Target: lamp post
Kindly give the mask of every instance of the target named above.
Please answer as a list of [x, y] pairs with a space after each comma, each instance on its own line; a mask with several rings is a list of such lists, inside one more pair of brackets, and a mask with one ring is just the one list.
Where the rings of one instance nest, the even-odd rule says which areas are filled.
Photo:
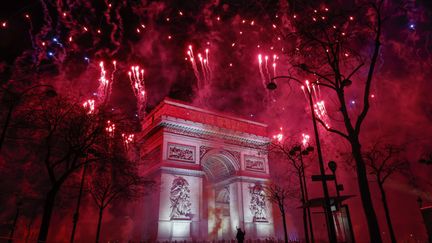
[[[323, 159], [318, 130], [315, 113], [314, 111], [313, 104], [312, 94], [310, 89], [305, 89], [309, 103], [313, 125], [314, 132], [319, 164], [320, 174], [322, 178], [322, 183], [324, 198], [324, 207], [327, 226], [329, 242], [336, 243], [337, 241], [336, 233], [332, 215], [328, 188], [325, 175], [324, 161]], [[293, 80], [303, 86], [303, 84], [301, 81], [288, 76], [276, 76], [278, 77], [273, 77], [267, 85], [267, 89], [271, 90], [275, 90], [277, 88], [277, 84], [274, 81], [275, 79], [286, 78], [289, 80]]]
[[335, 173], [337, 168], [337, 165], [335, 161], [329, 161], [328, 166], [334, 176], [335, 180], [334, 178], [336, 193], [336, 201], [335, 205], [338, 209], [340, 204], [338, 200], [340, 199], [340, 187], [337, 182], [337, 178]]

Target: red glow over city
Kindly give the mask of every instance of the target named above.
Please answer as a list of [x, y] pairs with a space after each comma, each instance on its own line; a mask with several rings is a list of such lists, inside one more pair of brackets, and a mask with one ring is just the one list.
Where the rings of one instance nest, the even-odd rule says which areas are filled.
[[0, 69], [1, 73], [0, 158], [0, 242], [248, 242], [333, 243], [432, 242], [432, 101], [430, 97], [432, 69], [432, 4], [428, 1], [367, 0], [329, 1], [298, 0], [130, 1], [43, 0], [3, 2], [0, 11]]

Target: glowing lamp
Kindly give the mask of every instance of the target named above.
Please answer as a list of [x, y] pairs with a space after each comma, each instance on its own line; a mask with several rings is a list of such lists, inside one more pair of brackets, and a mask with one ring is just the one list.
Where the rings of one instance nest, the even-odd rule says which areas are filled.
[[337, 168], [337, 165], [335, 161], [330, 161], [328, 164], [329, 169], [330, 169], [334, 174]]

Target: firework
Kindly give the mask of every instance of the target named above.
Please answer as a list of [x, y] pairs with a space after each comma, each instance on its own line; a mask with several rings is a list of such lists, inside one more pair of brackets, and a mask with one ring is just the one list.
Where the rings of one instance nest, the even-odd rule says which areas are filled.
[[209, 63], [209, 48], [205, 49], [205, 57], [200, 53], [198, 53], [197, 57], [200, 63], [200, 67], [199, 69], [196, 63], [196, 59], [193, 52], [192, 45], [188, 46], [187, 54], [191, 63], [197, 82], [197, 86], [198, 90], [204, 90], [210, 84], [211, 80], [211, 71]]
[[113, 70], [110, 76], [110, 78], [107, 78], [107, 72], [105, 68], [104, 63], [102, 60], [99, 64], [100, 70], [99, 85], [97, 95], [98, 93], [98, 98], [100, 103], [104, 103], [108, 102], [109, 99], [112, 91], [112, 84], [114, 79], [114, 75], [116, 71], [116, 61], [113, 61]]
[[134, 141], [134, 134], [128, 134], [122, 133], [123, 144], [124, 144], [126, 150], [129, 150], [129, 148]]
[[320, 120], [324, 122], [324, 123], [327, 128], [330, 128], [329, 122], [329, 118], [326, 110], [324, 101], [320, 101], [314, 104], [314, 111], [316, 115]]
[[95, 110], [95, 100], [91, 99], [89, 99], [83, 103], [83, 108], [87, 110], [87, 114], [93, 114]]
[[266, 79], [263, 72], [262, 63], [263, 63], [262, 56], [260, 53], [258, 56], [259, 70], [262, 82], [263, 85], [266, 90]]
[[265, 59], [265, 68], [266, 74], [268, 78], [268, 80], [271, 80], [270, 74], [268, 66], [268, 60], [269, 58], [266, 54]]
[[189, 57], [189, 59], [191, 63], [194, 73], [195, 76], [197, 80], [197, 84], [199, 90], [200, 89], [202, 85], [202, 83], [198, 70], [195, 60], [192, 48], [192, 45], [189, 45], [187, 53]]
[[310, 136], [306, 134], [303, 133], [302, 136], [302, 145], [306, 148], [309, 144]]
[[138, 66], [132, 66], [130, 71], [128, 73], [131, 86], [135, 96], [137, 100], [138, 116], [141, 119], [143, 119], [145, 113], [146, 103], [146, 95], [144, 77], [144, 69], [140, 69], [140, 67]]
[[114, 123], [112, 123], [109, 119], [107, 122], [107, 126], [105, 128], [106, 132], [107, 132], [109, 137], [113, 138], [114, 136], [115, 128], [116, 128]]
[[277, 134], [273, 136], [273, 140], [274, 139], [278, 142], [280, 143], [280, 141], [281, 143], [284, 137], [283, 133], [283, 129], [284, 128], [280, 127], [280, 132]]

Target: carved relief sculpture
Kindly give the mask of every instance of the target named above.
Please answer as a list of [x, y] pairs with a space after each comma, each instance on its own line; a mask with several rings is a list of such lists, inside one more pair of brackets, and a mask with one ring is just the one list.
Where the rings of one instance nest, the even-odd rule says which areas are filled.
[[250, 208], [252, 214], [254, 219], [254, 222], [267, 222], [266, 211], [266, 202], [265, 193], [262, 186], [258, 184], [256, 184], [250, 188], [251, 199], [249, 208]]
[[195, 148], [194, 146], [190, 146], [172, 143], [168, 143], [168, 159], [183, 161], [188, 162], [195, 162]]
[[244, 156], [245, 165], [245, 169], [250, 171], [254, 171], [265, 172], [265, 162], [264, 158], [247, 155]]
[[171, 186], [170, 193], [171, 210], [170, 219], [191, 219], [191, 210], [190, 193], [189, 184], [185, 178], [181, 177], [176, 177], [173, 181]]

